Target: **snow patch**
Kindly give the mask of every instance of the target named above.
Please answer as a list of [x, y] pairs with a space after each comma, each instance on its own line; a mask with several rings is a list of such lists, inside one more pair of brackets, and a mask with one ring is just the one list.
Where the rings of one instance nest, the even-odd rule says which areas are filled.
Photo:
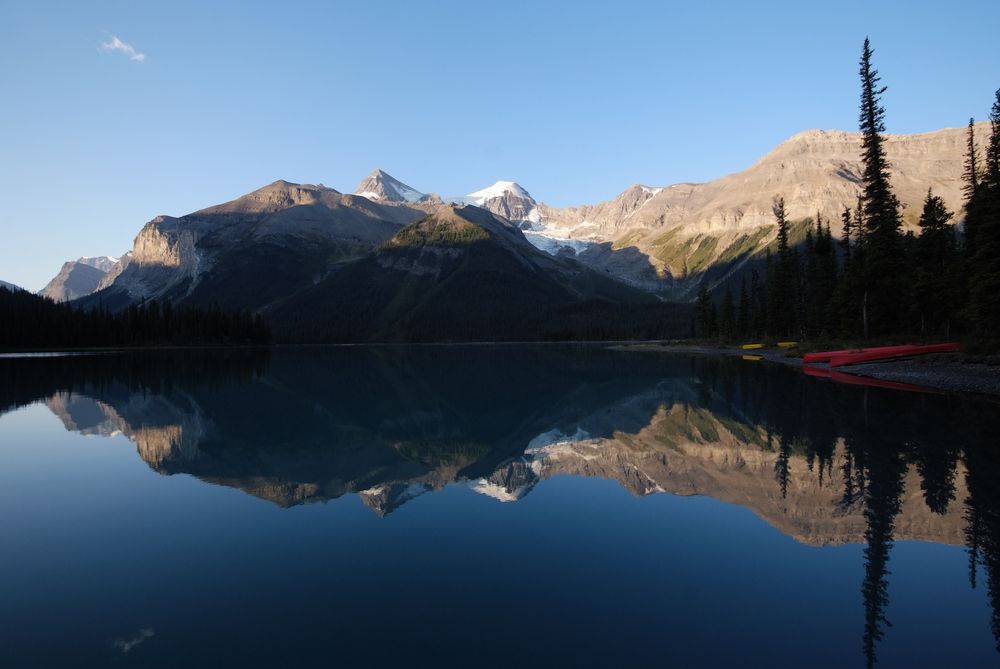
[[561, 443], [583, 441], [591, 437], [588, 433], [578, 427], [575, 433], [571, 435], [565, 433], [558, 429], [553, 429], [538, 435], [531, 440], [525, 450], [526, 455], [530, 454], [534, 455], [540, 452], [548, 446]]
[[554, 236], [550, 231], [543, 229], [533, 229], [522, 231], [528, 241], [538, 249], [550, 255], [556, 255], [567, 248], [577, 255], [589, 248], [593, 243], [585, 240], [565, 238]]
[[470, 482], [469, 487], [476, 492], [493, 498], [505, 503], [518, 501], [526, 492], [529, 486], [522, 486], [510, 491], [500, 485], [483, 478]]
[[503, 197], [508, 194], [521, 199], [533, 200], [528, 192], [516, 183], [511, 181], [499, 181], [488, 187], [459, 198], [453, 198], [453, 201], [458, 201], [479, 206], [492, 199]]
[[398, 196], [408, 202], [415, 202], [421, 200], [425, 195], [397, 181], [394, 183], [388, 183], [387, 186], [393, 190]]

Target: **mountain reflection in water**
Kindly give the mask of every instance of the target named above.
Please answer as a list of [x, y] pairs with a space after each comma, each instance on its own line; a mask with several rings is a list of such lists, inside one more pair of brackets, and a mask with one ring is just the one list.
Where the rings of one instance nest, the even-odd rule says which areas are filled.
[[68, 430], [86, 434], [127, 436], [149, 467], [163, 474], [187, 473], [209, 483], [233, 487], [283, 507], [355, 495], [381, 517], [419, 496], [457, 483], [506, 503], [519, 500], [548, 479], [564, 474], [613, 480], [634, 494], [704, 495], [746, 507], [795, 541], [811, 545], [865, 543], [863, 650], [869, 665], [875, 661], [877, 642], [885, 635], [889, 560], [895, 538], [967, 546], [970, 583], [984, 580], [992, 607], [994, 636], [1000, 639], [1000, 477], [1000, 453], [994, 443], [1000, 421], [996, 404], [968, 398], [842, 386], [809, 378], [794, 369], [707, 356], [620, 353], [595, 347], [464, 346], [162, 353], [5, 360], [0, 411], [43, 400]]

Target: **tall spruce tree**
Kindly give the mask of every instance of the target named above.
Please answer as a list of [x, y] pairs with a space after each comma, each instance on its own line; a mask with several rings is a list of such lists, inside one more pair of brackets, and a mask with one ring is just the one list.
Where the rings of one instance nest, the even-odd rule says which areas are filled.
[[954, 215], [948, 211], [942, 198], [934, 195], [929, 188], [919, 222], [920, 236], [916, 245], [916, 261], [915, 302], [921, 333], [936, 333], [949, 334], [957, 296], [955, 277], [956, 247], [954, 228], [949, 222]]
[[751, 331], [751, 325], [753, 318], [750, 294], [749, 293], [745, 275], [741, 280], [736, 332], [739, 337], [747, 337]]
[[994, 339], [1000, 329], [1000, 90], [997, 89], [990, 116], [991, 134], [986, 147], [984, 170], [976, 194], [966, 206], [967, 220], [971, 217], [974, 222], [975, 238], [972, 252], [970, 278], [970, 313], [980, 332]]
[[749, 327], [750, 327], [750, 334], [754, 339], [764, 335], [766, 324], [767, 307], [766, 300], [766, 287], [762, 286], [760, 274], [756, 268], [751, 269], [750, 293], [751, 315]]
[[976, 246], [976, 232], [982, 215], [977, 210], [981, 205], [978, 197], [979, 191], [980, 170], [978, 162], [978, 150], [975, 136], [974, 119], [970, 117], [967, 134], [967, 152], [964, 165], [963, 180], [963, 192], [965, 196], [964, 204], [966, 211], [964, 226], [964, 250], [967, 257], [973, 257]]
[[813, 335], [830, 333], [834, 326], [834, 295], [836, 290], [838, 277], [835, 247], [828, 220], [825, 226], [817, 223], [814, 251], [816, 256], [814, 282], [812, 289], [811, 299], [815, 304], [815, 318]]
[[852, 216], [852, 211], [849, 207], [845, 207], [841, 216], [842, 223], [840, 245], [845, 266], [850, 261], [853, 229]]
[[867, 37], [864, 43], [859, 72], [862, 85], [859, 125], [862, 135], [862, 212], [867, 246], [863, 303], [867, 335], [869, 330], [874, 333], [889, 333], [898, 331], [901, 321], [900, 296], [905, 287], [901, 279], [905, 268], [898, 201], [891, 188], [889, 169], [883, 138], [885, 110], [881, 103], [881, 97], [886, 90], [872, 62], [873, 51]]
[[784, 198], [779, 196], [774, 200], [773, 211], [777, 225], [777, 261], [773, 269], [773, 281], [768, 281], [769, 287], [770, 333], [782, 337], [791, 336], [796, 330], [799, 323], [797, 298], [799, 294], [798, 287], [798, 268], [794, 251], [790, 246], [788, 221]]
[[967, 201], [974, 197], [978, 189], [979, 170], [978, 161], [978, 152], [975, 139], [974, 118], [970, 117], [968, 124], [967, 137], [967, 153], [964, 165], [963, 179], [964, 181], [963, 191]]
[[698, 291], [696, 303], [696, 315], [700, 337], [709, 337], [714, 336], [712, 320], [712, 314], [713, 306], [712, 299], [707, 287], [703, 284]]
[[995, 99], [992, 107], [990, 116], [991, 128], [991, 134], [986, 148], [985, 161], [985, 169], [984, 180], [991, 186], [1000, 186], [1000, 88], [995, 93]]
[[719, 326], [719, 333], [722, 338], [728, 340], [735, 336], [736, 319], [734, 299], [730, 284], [727, 283], [724, 295]]

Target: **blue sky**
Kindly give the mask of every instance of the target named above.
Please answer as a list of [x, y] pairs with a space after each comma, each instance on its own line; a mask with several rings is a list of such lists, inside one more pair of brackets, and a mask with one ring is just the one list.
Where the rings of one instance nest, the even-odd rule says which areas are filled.
[[985, 118], [1000, 79], [1000, 52], [996, 39], [1000, 2], [689, 3], [645, 2], [392, 2], [21, 2], [1, 0], [0, 19], [0, 278], [38, 290], [68, 258], [124, 252], [143, 223], [159, 213], [179, 215], [238, 196], [276, 179], [326, 184], [347, 192], [377, 166], [420, 190], [452, 195], [474, 191], [499, 179], [516, 180], [542, 201], [559, 206], [606, 200], [636, 182], [652, 185], [708, 180], [745, 168], [785, 138], [807, 128], [855, 129], [857, 122], [857, 59], [866, 33], [876, 48], [875, 62], [890, 90], [885, 97], [888, 131], [910, 133], [963, 125], [969, 117]]

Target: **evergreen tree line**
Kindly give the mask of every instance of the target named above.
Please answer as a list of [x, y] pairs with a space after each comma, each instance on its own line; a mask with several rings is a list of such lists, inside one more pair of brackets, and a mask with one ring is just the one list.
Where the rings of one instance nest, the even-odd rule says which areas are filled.
[[783, 198], [776, 199], [773, 210], [778, 232], [776, 253], [766, 250], [762, 275], [758, 265], [735, 286], [729, 281], [722, 290], [721, 299], [703, 286], [698, 293], [695, 321], [697, 335], [729, 340], [846, 338], [851, 339], [905, 335], [940, 337], [969, 335], [986, 340], [995, 339], [1000, 328], [1000, 90], [996, 91], [990, 116], [991, 130], [983, 156], [978, 148], [973, 119], [969, 121], [964, 176], [964, 231], [956, 230], [955, 216], [929, 188], [919, 220], [919, 233], [903, 232], [900, 205], [891, 187], [884, 143], [884, 111], [880, 99], [885, 90], [871, 61], [873, 52], [866, 38], [860, 64], [862, 86], [860, 122], [862, 137], [862, 191], [855, 207], [842, 210], [839, 240], [834, 240], [830, 222], [817, 214], [810, 224], [805, 241], [796, 248], [789, 244], [789, 223]]
[[245, 311], [227, 311], [215, 306], [205, 309], [175, 308], [168, 302], [151, 301], [135, 304], [120, 312], [112, 312], [98, 307], [84, 309], [19, 290], [15, 291], [0, 288], [0, 349], [20, 349], [98, 347], [133, 347], [171, 345], [264, 345], [272, 342], [268, 323], [259, 315], [253, 315]]

